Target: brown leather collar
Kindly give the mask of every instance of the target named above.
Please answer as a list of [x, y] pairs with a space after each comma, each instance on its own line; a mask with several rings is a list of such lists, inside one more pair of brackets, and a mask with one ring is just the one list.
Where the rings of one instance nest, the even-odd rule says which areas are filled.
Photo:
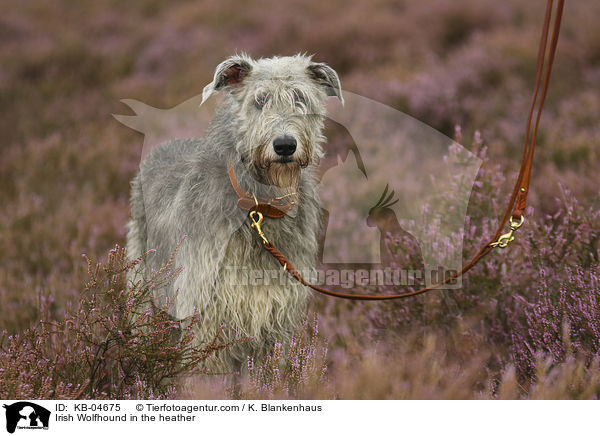
[[228, 172], [231, 184], [238, 196], [237, 204], [241, 209], [251, 211], [257, 211], [271, 218], [281, 218], [287, 214], [291, 208], [297, 201], [297, 193], [293, 193], [272, 198], [258, 197], [245, 191], [238, 185], [233, 165], [228, 160]]

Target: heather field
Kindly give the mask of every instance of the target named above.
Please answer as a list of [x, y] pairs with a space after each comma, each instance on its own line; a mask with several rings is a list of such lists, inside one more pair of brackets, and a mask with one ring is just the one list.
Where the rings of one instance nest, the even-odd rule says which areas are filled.
[[[463, 257], [467, 261], [494, 233], [518, 170], [535, 73], [538, 42], [546, 2], [509, 0], [334, 1], [128, 1], [100, 0], [89, 2], [7, 0], [0, 21], [0, 332], [0, 398], [45, 399], [73, 398], [426, 399], [596, 399], [600, 394], [600, 119], [600, 1], [567, 1], [550, 88], [541, 123], [526, 221], [508, 250], [495, 250], [464, 277], [462, 288], [393, 302], [349, 302], [314, 296], [303, 328], [290, 344], [277, 344], [265, 360], [250, 362], [234, 388], [230, 377], [199, 372], [204, 358], [230, 345], [218, 339], [199, 348], [192, 345], [194, 319], [175, 322], [162, 313], [141, 310], [149, 305], [152, 287], [172, 278], [173, 266], [168, 264], [148, 281], [133, 287], [126, 282], [125, 225], [129, 216], [129, 184], [139, 166], [144, 136], [115, 121], [112, 114], [132, 114], [120, 99], [135, 99], [158, 108], [171, 108], [195, 96], [212, 80], [215, 66], [232, 53], [244, 51], [254, 57], [305, 52], [337, 69], [344, 89], [405, 112], [460, 142], [483, 161], [468, 204]], [[339, 146], [345, 136], [330, 125], [331, 147]]]

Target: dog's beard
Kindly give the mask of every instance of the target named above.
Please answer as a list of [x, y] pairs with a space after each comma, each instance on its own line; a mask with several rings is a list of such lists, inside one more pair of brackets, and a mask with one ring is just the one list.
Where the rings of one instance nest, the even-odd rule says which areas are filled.
[[267, 146], [257, 147], [252, 156], [252, 160], [257, 178], [267, 184], [288, 191], [294, 191], [298, 188], [302, 169], [308, 167], [313, 157], [309, 154], [303, 153], [295, 155], [284, 160], [286, 158], [275, 159], [267, 158], [264, 153], [264, 148]]
[[298, 161], [292, 161], [285, 163], [275, 161], [267, 164], [266, 169], [266, 173], [268, 181], [270, 184], [282, 189], [291, 190], [295, 191], [298, 187], [300, 177], [301, 165]]

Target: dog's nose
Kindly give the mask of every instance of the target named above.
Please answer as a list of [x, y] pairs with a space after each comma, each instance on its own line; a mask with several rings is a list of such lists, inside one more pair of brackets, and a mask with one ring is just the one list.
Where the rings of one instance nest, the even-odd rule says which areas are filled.
[[277, 138], [273, 141], [273, 145], [275, 153], [280, 156], [288, 156], [292, 155], [295, 151], [297, 146], [297, 142], [295, 138], [286, 135], [282, 137]]

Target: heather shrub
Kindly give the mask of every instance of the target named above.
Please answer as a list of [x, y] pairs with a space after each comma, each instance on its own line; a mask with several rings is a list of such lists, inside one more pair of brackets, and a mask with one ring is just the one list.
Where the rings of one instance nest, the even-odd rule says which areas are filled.
[[[482, 0], [412, 2], [389, 0], [346, 2], [257, 0], [242, 7], [234, 0], [149, 3], [99, 0], [91, 4], [54, 0], [10, 1], [0, 17], [0, 130], [3, 134], [0, 170], [0, 331], [5, 330], [0, 349], [0, 396], [27, 398], [155, 398], [160, 397], [231, 398], [232, 394], [256, 398], [598, 398], [598, 278], [600, 213], [598, 206], [600, 128], [600, 35], [597, 23], [600, 2], [569, 2], [565, 10], [557, 54], [540, 128], [526, 221], [507, 250], [494, 250], [464, 277], [462, 288], [395, 302], [356, 303], [316, 296], [311, 310], [319, 314], [319, 333], [314, 346], [308, 329], [297, 338], [297, 358], [289, 354], [294, 347], [284, 343], [265, 361], [253, 361], [253, 376], [241, 377], [234, 391], [228, 378], [193, 373], [190, 345], [177, 344], [188, 337], [185, 324], [178, 327], [156, 307], [143, 322], [151, 293], [121, 293], [128, 286], [116, 263], [110, 274], [101, 266], [90, 289], [82, 293], [82, 283], [93, 282], [80, 253], [99, 259], [117, 243], [124, 245], [130, 182], [140, 162], [141, 136], [112, 120], [110, 113], [127, 113], [119, 99], [132, 98], [165, 109], [201, 93], [219, 61], [239, 50], [256, 57], [307, 52], [338, 70], [345, 89], [395, 107], [450, 135], [455, 131], [456, 140], [484, 160], [472, 193], [465, 222], [464, 261], [492, 237], [516, 177], [534, 77], [543, 3]], [[341, 147], [351, 140], [347, 135], [328, 141]], [[155, 286], [141, 281], [130, 289]], [[340, 197], [356, 187], [340, 187]]]
[[327, 354], [328, 350], [326, 341], [319, 336], [318, 316], [315, 314], [313, 318], [306, 318], [301, 329], [297, 335], [292, 338], [288, 344], [277, 342], [270, 353], [260, 362], [255, 362], [252, 357], [248, 357], [247, 376], [241, 396], [245, 398], [313, 398], [317, 388], [322, 393], [326, 391], [325, 386], [327, 382]]
[[202, 372], [199, 365], [209, 356], [231, 344], [219, 342], [220, 329], [211, 343], [200, 346], [194, 344], [193, 330], [200, 321], [194, 316], [181, 320], [174, 320], [167, 315], [168, 303], [159, 307], [155, 304], [152, 290], [175, 278], [178, 271], [173, 269], [173, 259], [146, 280], [139, 280], [128, 287], [125, 274], [142, 260], [126, 261], [126, 250], [117, 246], [110, 251], [107, 262], [94, 264], [87, 258], [89, 278], [77, 304], [69, 311], [63, 321], [43, 320], [40, 325], [8, 337], [4, 334], [0, 349], [0, 396], [4, 398], [87, 398], [91, 399], [108, 398], [165, 398], [173, 396], [176, 390], [176, 377], [193, 372]]
[[563, 362], [571, 356], [577, 357], [588, 366], [600, 357], [600, 267], [597, 263], [588, 269], [577, 267], [565, 267], [565, 277], [548, 276], [545, 269], [541, 270], [540, 288], [534, 300], [526, 305], [524, 329], [514, 334], [512, 352], [516, 368], [522, 378], [531, 378], [535, 376], [539, 356], [544, 356], [551, 365]]
[[[457, 323], [465, 319], [481, 318], [480, 324], [490, 344], [497, 348], [498, 352], [490, 355], [486, 363], [491, 378], [497, 380], [503, 368], [513, 364], [521, 381], [529, 383], [535, 378], [535, 364], [538, 351], [551, 352], [555, 363], [564, 362], [566, 354], [563, 338], [564, 322], [569, 326], [568, 341], [578, 356], [583, 354], [584, 362], [589, 362], [598, 352], [600, 341], [598, 334], [597, 280], [598, 241], [600, 225], [600, 212], [594, 207], [585, 208], [564, 186], [555, 183], [557, 193], [552, 203], [544, 206], [556, 211], [552, 214], [540, 212], [529, 206], [526, 211], [526, 225], [517, 232], [515, 241], [505, 250], [496, 249], [464, 276], [462, 289], [433, 291], [428, 294], [409, 299], [352, 309], [354, 324], [362, 324], [364, 331], [381, 338], [434, 329], [450, 332]], [[479, 132], [475, 132], [472, 143], [466, 145], [484, 162], [474, 186], [465, 223], [464, 246], [464, 262], [487, 242], [496, 230], [498, 217], [505, 211], [508, 190], [507, 178], [511, 183], [517, 174], [507, 177], [499, 164], [488, 157], [488, 148]], [[378, 292], [394, 292], [393, 287], [382, 287]], [[407, 241], [399, 240], [395, 244], [402, 246]], [[462, 139], [457, 128], [457, 141]], [[328, 306], [340, 303], [326, 302]]]

